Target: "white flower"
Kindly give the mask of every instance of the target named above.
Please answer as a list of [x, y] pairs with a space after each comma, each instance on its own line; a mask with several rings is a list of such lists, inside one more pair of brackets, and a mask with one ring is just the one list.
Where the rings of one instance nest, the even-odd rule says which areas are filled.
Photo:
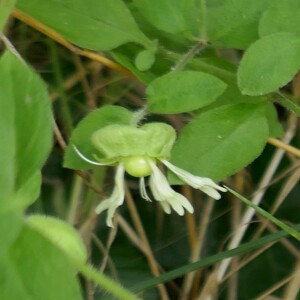
[[221, 198], [221, 194], [216, 191], [218, 190], [224, 192], [228, 191], [223, 187], [219, 186], [215, 183], [209, 178], [202, 177], [196, 176], [184, 170], [177, 167], [169, 162], [165, 160], [161, 160], [162, 163], [169, 169], [174, 173], [183, 181], [192, 187], [196, 189], [198, 189], [202, 191], [211, 197], [217, 200]]
[[108, 210], [106, 223], [109, 227], [113, 227], [113, 224], [112, 219], [117, 208], [123, 204], [125, 195], [124, 180], [124, 176], [125, 170], [123, 164], [119, 164], [116, 171], [115, 180], [115, 185], [112, 193], [110, 197], [105, 200], [102, 201], [96, 208], [96, 213], [99, 214], [105, 210]]
[[[115, 186], [110, 197], [102, 201], [96, 208], [96, 213], [100, 214], [103, 210], [108, 210], [107, 218], [106, 222], [108, 226], [113, 227], [112, 218], [117, 208], [123, 204], [125, 195], [124, 184], [124, 175], [125, 171], [133, 176], [140, 178], [140, 193], [142, 198], [150, 202], [151, 200], [147, 193], [145, 183], [145, 177], [150, 175], [149, 185], [154, 199], [159, 202], [163, 209], [167, 214], [171, 214], [171, 209], [175, 210], [178, 214], [182, 216], [186, 209], [189, 213], [193, 213], [194, 209], [186, 197], [172, 189], [163, 173], [161, 171], [156, 164], [157, 160], [146, 156], [132, 156], [119, 161], [116, 172], [115, 179]], [[193, 187], [202, 191], [214, 199], [220, 199], [221, 195], [217, 190], [224, 192], [227, 190], [210, 180], [212, 179], [195, 176], [188, 172], [175, 166], [166, 160], [160, 160], [164, 165], [174, 173], [183, 181]], [[82, 159], [94, 165], [104, 166], [109, 164], [105, 164], [93, 161], [87, 158], [73, 145], [76, 152]]]

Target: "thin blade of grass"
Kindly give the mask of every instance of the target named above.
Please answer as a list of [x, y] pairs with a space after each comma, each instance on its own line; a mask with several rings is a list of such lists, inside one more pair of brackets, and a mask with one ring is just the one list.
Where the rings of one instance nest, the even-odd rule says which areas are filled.
[[[222, 260], [254, 250], [262, 247], [269, 243], [280, 240], [282, 238], [288, 236], [288, 232], [282, 230], [247, 243], [245, 243], [240, 246], [236, 248], [213, 255], [196, 262], [188, 264], [154, 278], [138, 283], [130, 288], [129, 289], [133, 292], [138, 292], [143, 290], [148, 289], [162, 283], [166, 282], [184, 275], [188, 273], [199, 269], [205, 267], [212, 265]], [[293, 229], [296, 232], [300, 230], [300, 224], [294, 226]]]
[[282, 222], [278, 219], [260, 207], [256, 205], [249, 200], [244, 197], [238, 193], [226, 186], [225, 186], [228, 191], [230, 192], [246, 204], [255, 210], [260, 214], [269, 220], [298, 240], [300, 241], [300, 233], [295, 230], [291, 227]]

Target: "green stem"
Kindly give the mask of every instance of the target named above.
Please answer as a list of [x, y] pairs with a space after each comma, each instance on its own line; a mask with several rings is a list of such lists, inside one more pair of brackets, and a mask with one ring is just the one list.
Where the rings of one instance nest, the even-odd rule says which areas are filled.
[[60, 96], [61, 104], [61, 111], [62, 117], [65, 123], [66, 129], [68, 135], [70, 134], [73, 128], [72, 114], [71, 114], [68, 103], [68, 98], [66, 93], [64, 89], [63, 81], [63, 77], [60, 64], [59, 61], [59, 57], [57, 49], [57, 46], [53, 40], [49, 40], [49, 44], [51, 53], [51, 56], [53, 60], [53, 68], [56, 82]]
[[89, 265], [81, 263], [76, 260], [72, 260], [78, 270], [88, 279], [94, 282], [100, 286], [102, 288], [117, 298], [121, 300], [139, 300], [139, 298], [128, 290], [123, 287], [110, 279], [106, 276], [100, 273], [95, 269]]
[[300, 107], [291, 100], [286, 96], [281, 93], [278, 92], [278, 95], [281, 97], [276, 97], [278, 98], [274, 101], [278, 103], [289, 110], [293, 112], [299, 116], [300, 116]]
[[200, 13], [199, 17], [200, 21], [199, 27], [200, 25], [200, 37], [202, 41], [207, 41], [207, 21], [206, 14], [207, 16], [206, 4], [206, 0], [200, 0]]
[[300, 236], [299, 232], [295, 230], [291, 227], [285, 224], [263, 209], [241, 195], [235, 191], [226, 186], [225, 187], [226, 189], [242, 201], [247, 205], [252, 208], [260, 214], [269, 220], [298, 240], [300, 241]]
[[186, 66], [188, 62], [192, 60], [206, 45], [204, 42], [201, 41], [196, 44], [184, 55], [180, 59], [172, 69], [172, 71], [178, 71], [182, 70]]

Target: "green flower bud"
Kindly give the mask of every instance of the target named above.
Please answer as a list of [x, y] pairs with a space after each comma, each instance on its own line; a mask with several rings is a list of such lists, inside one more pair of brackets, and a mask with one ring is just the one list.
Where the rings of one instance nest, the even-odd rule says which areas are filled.
[[152, 169], [149, 163], [149, 159], [155, 162], [155, 160], [145, 156], [133, 156], [131, 157], [125, 158], [123, 161], [124, 167], [126, 172], [132, 176], [137, 177], [144, 177], [148, 176], [152, 173]]

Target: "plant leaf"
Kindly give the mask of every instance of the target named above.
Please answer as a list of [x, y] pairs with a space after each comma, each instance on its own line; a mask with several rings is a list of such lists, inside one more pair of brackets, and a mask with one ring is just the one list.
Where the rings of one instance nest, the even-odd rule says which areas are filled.
[[[21, 188], [39, 171], [46, 159], [51, 148], [52, 130], [52, 117], [50, 103], [45, 85], [35, 72], [28, 67], [25, 63], [9, 52], [7, 52], [0, 58], [0, 130], [1, 136], [0, 159], [1, 170], [0, 177], [0, 187], [1, 191], [0, 200], [5, 200], [9, 198]], [[29, 193], [25, 193], [23, 201], [27, 203], [31, 201]], [[37, 185], [32, 193], [32, 198], [36, 198], [37, 194]]]
[[15, 0], [1, 0], [0, 3], [0, 33], [1, 33], [3, 28], [10, 13], [15, 3]]
[[292, 33], [276, 33], [264, 37], [252, 44], [246, 52], [239, 67], [238, 74], [238, 84], [243, 94], [252, 95], [259, 95], [269, 93], [275, 91], [289, 82], [297, 72], [300, 67], [300, 62], [299, 58], [300, 54], [300, 36]]
[[64, 254], [51, 243], [38, 233], [26, 226], [24, 226], [17, 239], [9, 250], [8, 255], [0, 260], [1, 265], [0, 296], [1, 299], [51, 300], [53, 299], [60, 300], [71, 299], [78, 300], [82, 299], [78, 281], [77, 281], [75, 272], [69, 261]]
[[149, 109], [153, 112], [160, 113], [178, 113], [192, 111], [205, 106], [215, 101], [224, 91], [226, 87], [225, 83], [216, 77], [205, 73], [193, 71], [182, 71], [178, 72], [173, 72], [160, 77], [151, 82], [147, 88], [146, 93], [148, 100]]
[[274, 1], [270, 0], [263, 0], [265, 1], [257, 0], [250, 1], [244, 0], [218, 0], [216, 1], [207, 1], [208, 9], [207, 7], [208, 31], [209, 40], [216, 45], [236, 48], [241, 49], [245, 49], [258, 38], [258, 24], [262, 14], [269, 6]]
[[159, 29], [169, 33], [176, 34], [183, 34], [184, 36], [192, 38], [192, 36], [199, 37], [199, 25], [201, 20], [199, 20], [200, 11], [200, 7], [199, 0], [188, 0], [184, 1], [178, 0], [156, 0], [152, 1], [142, 0], [135, 0], [134, 5], [149, 22], [154, 26]]
[[263, 36], [278, 32], [287, 32], [294, 33], [300, 35], [300, 2], [297, 0], [286, 0], [284, 1], [275, 1], [268, 9], [263, 15], [260, 21], [259, 26], [259, 32], [260, 36]]
[[93, 133], [98, 130], [105, 126], [112, 124], [122, 124], [129, 125], [132, 120], [132, 113], [126, 109], [121, 107], [108, 105], [96, 110], [92, 112], [83, 119], [77, 126], [72, 133], [71, 137], [70, 142], [66, 150], [64, 158], [64, 167], [74, 169], [80, 169], [84, 170], [92, 168], [92, 165], [82, 160], [74, 150], [73, 145], [77, 147], [83, 155], [94, 161], [93, 154], [99, 153], [98, 152], [91, 142], [91, 138]]
[[247, 165], [257, 157], [262, 151], [268, 137], [268, 126], [265, 114], [265, 104], [242, 104], [227, 105], [205, 112], [197, 117], [183, 129], [173, 149], [171, 162], [177, 166], [186, 170], [195, 175], [208, 177], [217, 181], [225, 178], [233, 174]]
[[129, 10], [122, 0], [91, 0], [87, 2], [80, 0], [50, 0], [46, 1], [40, 0], [21, 0], [16, 3], [18, 8], [44, 24], [55, 30], [71, 42], [82, 47], [94, 50], [109, 50], [117, 47], [125, 43], [131, 42], [135, 42], [147, 47], [151, 46], [151, 42], [139, 29]]

